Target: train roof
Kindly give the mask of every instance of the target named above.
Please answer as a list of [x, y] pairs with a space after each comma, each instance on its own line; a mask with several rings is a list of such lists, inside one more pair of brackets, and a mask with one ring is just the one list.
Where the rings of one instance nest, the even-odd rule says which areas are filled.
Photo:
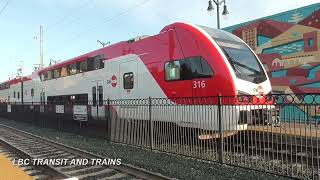
[[[21, 81], [27, 81], [39, 76], [41, 73], [53, 70], [57, 68], [63, 67], [78, 62], [84, 61], [89, 58], [92, 58], [102, 53], [111, 49], [120, 49], [120, 47], [122, 47], [134, 42], [147, 38], [151, 37], [153, 36], [142, 35], [144, 36], [139, 36], [135, 38], [130, 39], [127, 41], [121, 41], [117, 43], [98, 49], [81, 55], [50, 66], [45, 67], [32, 73], [31, 75], [17, 78], [5, 81], [4, 83], [14, 84]], [[175, 26], [186, 27], [190, 27], [191, 24], [187, 23], [179, 22], [175, 22], [177, 23], [170, 24], [166, 26], [159, 32], [160, 34], [169, 30], [175, 27]], [[210, 31], [211, 35], [213, 31], [216, 32], [217, 30], [209, 28], [209, 27], [202, 26], [198, 26], [198, 27], [203, 29], [208, 32], [209, 29], [211, 32]], [[105, 56], [104, 59], [105, 60], [115, 57]], [[217, 33], [221, 34], [221, 30]]]

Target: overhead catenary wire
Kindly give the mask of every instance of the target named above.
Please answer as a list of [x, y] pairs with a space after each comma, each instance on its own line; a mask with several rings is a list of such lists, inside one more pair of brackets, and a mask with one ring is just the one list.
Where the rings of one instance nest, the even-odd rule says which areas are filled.
[[[106, 19], [102, 22], [104, 23], [108, 23], [113, 21], [120, 17], [125, 15], [132, 11], [133, 10], [145, 4], [150, 1], [152, 0], [145, 0], [143, 1], [142, 1], [134, 6], [131, 7], [123, 11], [122, 11], [114, 16], [109, 18], [104, 18]], [[80, 37], [84, 37], [87, 35], [84, 33], [80, 33], [82, 34], [79, 34], [73, 37], [71, 40], [72, 41], [79, 38]], [[98, 25], [92, 26], [89, 30], [88, 28], [86, 32], [91, 31], [95, 29], [98, 29], [96, 28], [101, 26], [100, 24]]]
[[[125, 15], [129, 13], [133, 10], [151, 1], [152, 0], [143, 0], [137, 4], [122, 11], [112, 17], [107, 18], [103, 18], [106, 19], [102, 22], [104, 23], [108, 23], [113, 21], [119, 18], [120, 17]], [[68, 42], [76, 42], [73, 40], [79, 39], [84, 37], [88, 35], [85, 33], [81, 33], [71, 38]], [[92, 30], [96, 29], [100, 29], [96, 27], [100, 27], [101, 26], [100, 24], [98, 25], [92, 26], [85, 31], [86, 32], [92, 32]], [[70, 45], [69, 47], [71, 47]]]
[[0, 16], [2, 14], [9, 4], [9, 2], [12, 0], [7, 0], [5, 4], [0, 10]]
[[88, 0], [83, 3], [83, 4], [78, 7], [74, 8], [74, 10], [70, 13], [64, 15], [64, 16], [54, 23], [47, 26], [44, 30], [46, 33], [50, 30], [62, 23], [63, 23], [69, 18], [78, 14], [81, 9], [86, 6], [91, 2], [91, 4], [95, 4], [92, 2], [95, 0]]

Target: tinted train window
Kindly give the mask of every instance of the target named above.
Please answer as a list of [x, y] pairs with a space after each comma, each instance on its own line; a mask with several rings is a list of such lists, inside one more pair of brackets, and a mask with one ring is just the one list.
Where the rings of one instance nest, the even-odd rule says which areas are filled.
[[90, 71], [94, 70], [94, 59], [93, 58], [89, 58], [88, 60], [87, 58], [87, 70]]
[[97, 101], [96, 92], [96, 87], [94, 87], [96, 86], [92, 87], [92, 96], [93, 106], [96, 106]]
[[61, 75], [61, 69], [59, 68], [57, 69], [55, 69], [54, 72], [54, 78], [59, 78]]
[[43, 75], [43, 81], [49, 80], [48, 79], [48, 75], [49, 74], [45, 73]]
[[69, 76], [68, 75], [68, 71], [67, 67], [62, 67], [61, 70], [61, 77]]
[[48, 71], [47, 73], [48, 77], [47, 75], [47, 80], [51, 80], [53, 76], [52, 71]]
[[99, 101], [98, 99], [99, 106], [102, 106], [103, 104], [103, 86], [98, 86], [98, 95]]
[[104, 61], [103, 63], [104, 59], [104, 54], [100, 54], [99, 56], [100, 64], [100, 68], [104, 68]]
[[124, 89], [133, 89], [134, 85], [134, 76], [132, 72], [128, 73], [125, 73], [123, 76], [124, 82], [123, 80]]
[[87, 67], [87, 61], [84, 61], [80, 62], [80, 74], [82, 72], [86, 72], [88, 68]]
[[212, 77], [213, 73], [213, 72], [208, 62], [201, 57], [190, 57], [185, 59], [173, 61], [171, 62], [167, 62], [165, 66], [165, 78], [167, 81], [180, 80], [188, 80], [198, 78], [205, 78]]
[[77, 72], [77, 64], [73, 64], [69, 65], [69, 74], [72, 75], [77, 74], [78, 70]]
[[172, 61], [174, 62], [170, 62], [166, 63], [165, 68], [165, 79], [168, 81], [175, 80], [179, 80], [180, 78], [180, 62], [178, 61]]
[[34, 89], [32, 87], [31, 92], [31, 97], [34, 97]]

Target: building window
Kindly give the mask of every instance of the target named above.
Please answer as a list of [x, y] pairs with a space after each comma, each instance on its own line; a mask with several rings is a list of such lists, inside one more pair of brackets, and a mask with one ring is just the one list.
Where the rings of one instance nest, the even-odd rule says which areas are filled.
[[16, 98], [16, 91], [14, 91], [13, 96], [13, 98]]
[[134, 75], [131, 71], [130, 73], [125, 73], [123, 76], [124, 82], [123, 80], [124, 88], [125, 89], [133, 89], [134, 85]]
[[314, 46], [314, 39], [312, 38], [308, 38], [307, 43], [308, 47], [311, 48]]
[[20, 99], [20, 92], [17, 92], [17, 99]]

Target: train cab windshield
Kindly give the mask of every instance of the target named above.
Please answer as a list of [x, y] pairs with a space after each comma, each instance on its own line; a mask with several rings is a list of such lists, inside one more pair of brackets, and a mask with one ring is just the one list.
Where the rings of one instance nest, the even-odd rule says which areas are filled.
[[215, 40], [222, 50], [226, 56], [236, 74], [237, 78], [251, 82], [255, 83], [259, 83], [264, 82], [267, 78], [260, 63], [259, 63], [257, 58], [247, 46], [233, 35], [223, 31], [202, 26], [203, 29]]

